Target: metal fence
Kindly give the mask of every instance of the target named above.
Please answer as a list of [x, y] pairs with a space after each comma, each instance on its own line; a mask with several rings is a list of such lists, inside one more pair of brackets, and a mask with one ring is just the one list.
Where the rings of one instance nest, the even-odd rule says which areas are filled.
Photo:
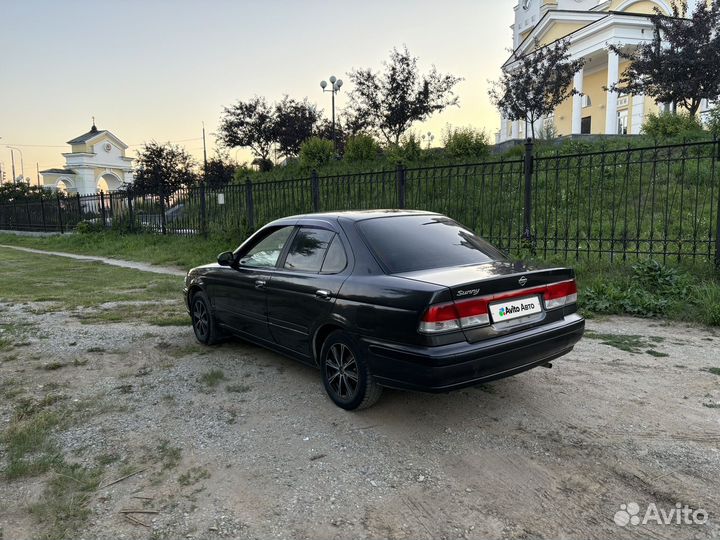
[[399, 165], [394, 170], [322, 176], [314, 172], [306, 178], [270, 182], [235, 184], [216, 189], [200, 186], [180, 189], [171, 193], [140, 194], [128, 191], [91, 195], [50, 195], [40, 200], [17, 200], [0, 205], [0, 229], [68, 232], [83, 222], [90, 228], [118, 228], [127, 231], [185, 235], [231, 233], [242, 235], [276, 218], [297, 213], [353, 209], [388, 208], [414, 208], [444, 213], [462, 222], [505, 251], [514, 252], [527, 248], [544, 257], [629, 259], [651, 256], [663, 260], [713, 261], [720, 266], [720, 196], [718, 162], [720, 158], [720, 143], [715, 140], [672, 145], [536, 156], [531, 143], [526, 144], [524, 157], [470, 164], [409, 168]]

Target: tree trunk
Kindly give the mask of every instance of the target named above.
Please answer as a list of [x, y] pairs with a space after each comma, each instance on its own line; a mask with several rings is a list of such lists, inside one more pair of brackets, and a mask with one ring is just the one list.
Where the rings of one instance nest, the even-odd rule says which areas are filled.
[[689, 113], [691, 116], [695, 116], [700, 107], [702, 101], [700, 100], [693, 99], [689, 108], [688, 109]]

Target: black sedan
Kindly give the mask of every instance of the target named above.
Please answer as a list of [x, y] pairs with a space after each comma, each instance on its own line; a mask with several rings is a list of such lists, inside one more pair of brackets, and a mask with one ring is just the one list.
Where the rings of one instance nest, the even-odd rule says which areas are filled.
[[443, 215], [419, 211], [376, 210], [314, 214], [284, 218], [265, 225], [234, 251], [220, 254], [217, 263], [194, 268], [186, 276], [185, 297], [197, 340], [208, 345], [232, 334], [319, 368], [325, 388], [336, 405], [349, 410], [371, 406], [379, 397], [383, 387], [444, 392], [520, 373], [568, 353], [583, 335], [585, 320], [576, 313], [577, 291], [572, 268], [530, 269], [520, 263], [510, 261], [498, 250], [465, 227]]

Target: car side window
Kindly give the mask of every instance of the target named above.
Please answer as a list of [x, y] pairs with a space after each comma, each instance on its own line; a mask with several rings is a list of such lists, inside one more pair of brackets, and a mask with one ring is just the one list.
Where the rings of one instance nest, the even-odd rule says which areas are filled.
[[285, 261], [284, 268], [290, 270], [309, 272], [315, 273], [320, 272], [327, 249], [335, 233], [331, 231], [323, 229], [301, 228], [294, 238], [290, 247]]
[[245, 266], [260, 267], [274, 267], [277, 263], [279, 257], [293, 229], [290, 225], [279, 229], [271, 233], [261, 240], [244, 255], [240, 260], [240, 264]]
[[342, 272], [347, 265], [347, 256], [341, 241], [338, 235], [335, 235], [331, 243], [321, 269], [321, 273], [332, 274]]

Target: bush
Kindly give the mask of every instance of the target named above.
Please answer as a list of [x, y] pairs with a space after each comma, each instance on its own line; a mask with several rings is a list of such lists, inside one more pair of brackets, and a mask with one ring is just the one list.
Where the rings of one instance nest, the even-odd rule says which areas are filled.
[[664, 112], [659, 114], [651, 114], [647, 116], [642, 128], [642, 132], [658, 139], [662, 139], [678, 137], [696, 137], [704, 133], [703, 128], [697, 118], [687, 113], [668, 113]]
[[105, 230], [101, 221], [95, 221], [83, 220], [79, 221], [75, 227], [75, 231], [80, 234], [87, 234], [99, 232]]
[[443, 142], [446, 154], [450, 157], [455, 158], [481, 158], [489, 155], [488, 138], [485, 132], [466, 127], [453, 128], [449, 125], [443, 135]]
[[[654, 317], [671, 315], [675, 313], [683, 318], [689, 314], [680, 311], [688, 311], [690, 304], [703, 305], [699, 297], [700, 288], [696, 285], [691, 287], [691, 280], [688, 274], [677, 269], [665, 266], [654, 260], [646, 260], [632, 265], [630, 275], [621, 279], [609, 280], [603, 279], [588, 287], [581, 290], [581, 309], [596, 313], [633, 315], [637, 317]], [[713, 324], [713, 313], [704, 313], [696, 317], [707, 324]], [[705, 295], [712, 295], [716, 289], [707, 285]]]
[[713, 110], [708, 113], [707, 121], [706, 122], [707, 128], [713, 136], [718, 137], [720, 136], [720, 106], [716, 106]]
[[358, 134], [348, 138], [345, 149], [344, 159], [350, 162], [370, 161], [377, 158], [380, 150], [379, 146], [375, 140], [370, 135], [364, 134]]
[[335, 155], [334, 146], [332, 141], [316, 137], [312, 137], [301, 144], [300, 152], [300, 162], [302, 166], [312, 168], [317, 168], [332, 161]]

